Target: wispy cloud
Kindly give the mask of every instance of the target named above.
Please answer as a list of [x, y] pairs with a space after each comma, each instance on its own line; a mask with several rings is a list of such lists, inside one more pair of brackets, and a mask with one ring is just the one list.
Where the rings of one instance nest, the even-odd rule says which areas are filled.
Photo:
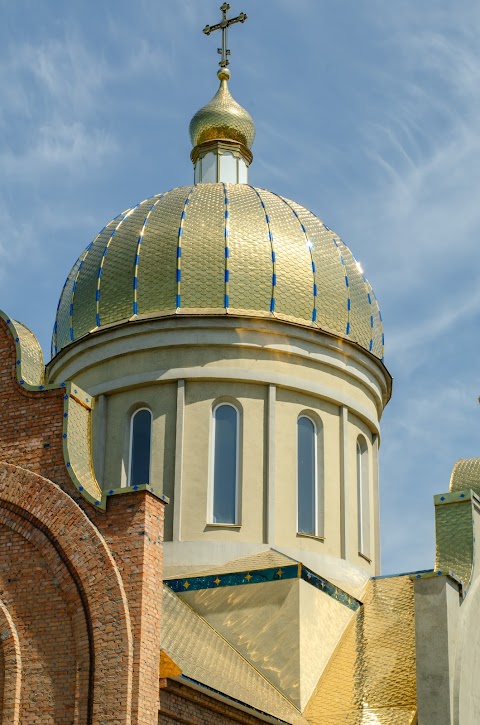
[[61, 119], [55, 119], [52, 123], [39, 127], [36, 136], [29, 147], [15, 153], [11, 148], [0, 153], [0, 164], [11, 181], [15, 180], [27, 183], [41, 176], [45, 176], [51, 173], [56, 173], [60, 170], [65, 174], [74, 169], [76, 175], [103, 163], [104, 159], [115, 152], [117, 148], [116, 142], [106, 131], [99, 129], [87, 130], [84, 124], [77, 122], [67, 123]]

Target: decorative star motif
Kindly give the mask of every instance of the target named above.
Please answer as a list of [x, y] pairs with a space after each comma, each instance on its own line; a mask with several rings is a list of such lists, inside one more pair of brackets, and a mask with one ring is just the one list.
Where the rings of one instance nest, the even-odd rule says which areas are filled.
[[190, 583], [187, 581], [186, 580], [183, 584], [183, 586], [186, 590], [190, 587]]
[[280, 579], [282, 577], [283, 573], [284, 573], [282, 569], [281, 568], [277, 571], [277, 575]]
[[252, 575], [250, 573], [246, 573], [248, 574], [245, 577], [245, 578], [249, 583], [252, 578]]
[[214, 579], [214, 583], [216, 584], [216, 587], [217, 585], [218, 587], [221, 582], [221, 581], [218, 576], [217, 576], [215, 580]]

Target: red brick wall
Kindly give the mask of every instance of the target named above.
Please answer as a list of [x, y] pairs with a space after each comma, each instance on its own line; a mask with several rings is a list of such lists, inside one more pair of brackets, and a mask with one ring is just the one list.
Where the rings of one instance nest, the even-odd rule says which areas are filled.
[[[159, 685], [161, 578], [164, 503], [145, 491], [110, 498], [105, 513], [87, 503], [71, 482], [63, 458], [62, 435], [63, 413], [63, 390], [29, 391], [17, 383], [15, 346], [8, 326], [0, 318], [0, 463], [0, 597], [18, 633], [22, 662], [20, 721], [24, 724], [155, 725], [158, 721]], [[4, 656], [5, 691], [16, 683]]]
[[0, 646], [0, 722], [3, 722], [3, 711], [4, 689], [4, 681], [5, 663], [5, 659], [3, 653], [3, 648], [4, 647]]
[[74, 720], [76, 680], [75, 682], [76, 644], [69, 609], [58, 581], [52, 576], [40, 551], [10, 527], [0, 523], [0, 590], [3, 603], [14, 617], [22, 654], [22, 692], [20, 717], [22, 724], [45, 722], [51, 717], [57, 725], [70, 725]]
[[54, 481], [72, 496], [82, 507], [86, 505], [83, 499], [72, 484], [64, 463], [63, 454], [63, 389], [36, 392], [27, 390], [16, 381], [16, 352], [14, 340], [10, 329], [0, 317], [0, 460], [20, 466]]
[[161, 709], [158, 721], [159, 725], [177, 725], [181, 723], [185, 725], [226, 725], [230, 724], [257, 725], [266, 722], [256, 717], [216, 699], [206, 694], [174, 680], [166, 679], [160, 679], [160, 696]]
[[96, 512], [91, 515], [106, 540], [121, 574], [129, 604], [134, 646], [134, 663], [132, 689], [132, 720], [143, 724], [157, 723], [159, 704], [160, 634], [162, 577], [162, 544], [163, 538], [164, 504], [156, 498], [145, 492], [118, 495], [109, 499], [106, 516]]

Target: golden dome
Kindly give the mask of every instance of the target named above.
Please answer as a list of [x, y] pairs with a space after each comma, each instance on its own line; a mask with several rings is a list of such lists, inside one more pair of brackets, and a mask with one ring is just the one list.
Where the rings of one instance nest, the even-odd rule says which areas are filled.
[[82, 254], [70, 272], [60, 298], [52, 345], [53, 354], [82, 337], [106, 326], [166, 315], [231, 315], [279, 319], [326, 332], [358, 344], [380, 359], [383, 355], [383, 330], [378, 304], [370, 286], [350, 251], [335, 233], [306, 208], [273, 193], [244, 184], [205, 183], [187, 187], [181, 187], [145, 200], [109, 222]]
[[222, 68], [218, 74], [220, 81], [219, 89], [211, 101], [196, 112], [191, 121], [189, 128], [190, 136], [193, 147], [212, 140], [227, 140], [239, 142], [250, 150], [255, 137], [255, 128], [253, 120], [249, 113], [232, 98], [228, 86], [228, 80], [230, 76], [228, 69]]

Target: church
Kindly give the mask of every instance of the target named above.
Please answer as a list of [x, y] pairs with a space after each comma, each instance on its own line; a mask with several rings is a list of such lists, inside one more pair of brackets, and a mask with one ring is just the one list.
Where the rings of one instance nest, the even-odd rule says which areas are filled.
[[385, 363], [382, 316], [376, 296], [352, 252], [332, 229], [299, 203], [248, 183], [255, 129], [253, 118], [231, 95], [227, 29], [248, 19], [244, 13], [232, 18], [224, 2], [221, 21], [203, 31], [222, 34], [217, 92], [190, 120], [193, 184], [152, 195], [107, 222], [74, 263], [59, 297], [50, 361], [46, 365], [35, 334], [5, 311], [0, 312], [0, 718], [2, 725], [204, 725], [272, 723], [298, 725], [473, 725], [480, 723], [480, 570], [480, 459], [461, 459], [435, 500], [436, 560], [432, 569], [382, 577], [380, 570], [379, 474], [380, 419], [392, 393], [392, 380]]

